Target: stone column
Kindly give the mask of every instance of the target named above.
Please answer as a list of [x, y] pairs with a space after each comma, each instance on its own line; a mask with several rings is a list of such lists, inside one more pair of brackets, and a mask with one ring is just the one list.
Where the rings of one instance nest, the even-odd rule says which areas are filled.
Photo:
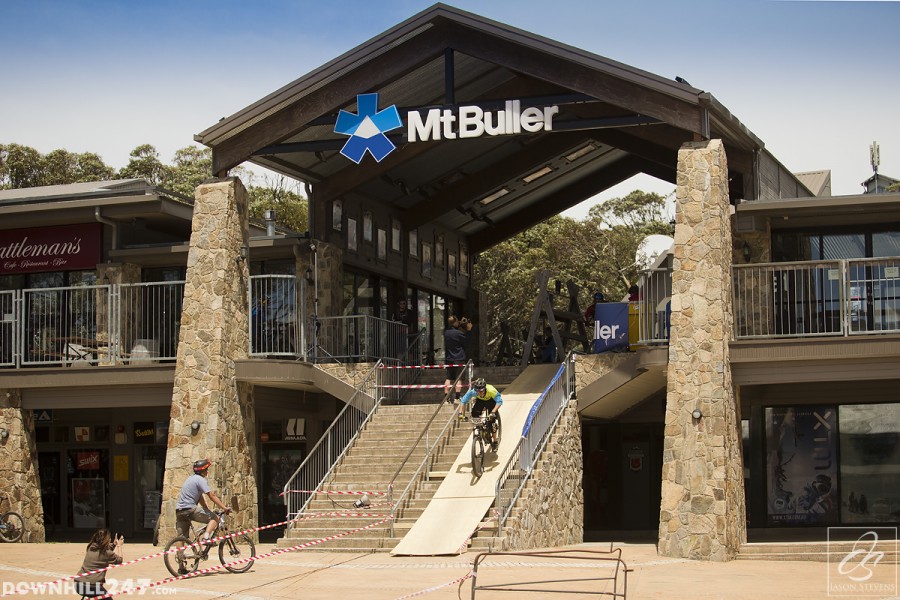
[[[686, 143], [678, 153], [675, 244], [673, 265], [667, 395], [658, 553], [665, 556], [721, 561], [732, 559], [746, 536], [739, 410], [732, 387], [728, 345], [732, 334], [731, 279], [732, 252], [726, 159], [721, 140]], [[691, 416], [695, 408], [703, 414], [698, 420]]]
[[44, 542], [43, 515], [33, 414], [31, 410], [21, 409], [21, 397], [18, 389], [0, 389], [0, 428], [9, 434], [4, 438], [0, 434], [0, 512], [11, 510], [18, 513], [23, 517], [25, 529], [23, 540], [27, 542]]
[[[192, 473], [191, 464], [202, 457], [210, 458], [213, 464], [209, 472], [209, 485], [227, 506], [232, 496], [237, 496], [240, 510], [231, 520], [232, 528], [257, 525], [255, 417], [251, 389], [236, 384], [234, 361], [246, 357], [248, 350], [248, 295], [249, 274], [247, 261], [240, 258], [240, 249], [248, 244], [248, 211], [246, 190], [237, 178], [211, 179], [196, 189], [181, 325], [174, 380], [160, 526], [160, 539], [162, 544], [174, 535], [175, 505], [182, 483]], [[199, 425], [195, 432], [191, 426], [194, 421]]]

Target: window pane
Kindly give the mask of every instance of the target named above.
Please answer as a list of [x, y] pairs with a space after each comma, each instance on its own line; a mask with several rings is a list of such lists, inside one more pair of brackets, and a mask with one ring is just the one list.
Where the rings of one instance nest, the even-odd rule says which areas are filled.
[[840, 406], [841, 483], [842, 523], [900, 522], [900, 404], [886, 404], [850, 405]]

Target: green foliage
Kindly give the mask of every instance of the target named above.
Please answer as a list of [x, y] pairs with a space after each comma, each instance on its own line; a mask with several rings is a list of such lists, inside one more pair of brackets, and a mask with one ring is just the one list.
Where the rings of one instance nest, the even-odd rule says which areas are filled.
[[128, 164], [118, 172], [118, 178], [125, 179], [143, 179], [152, 185], [157, 186], [170, 177], [169, 170], [172, 168], [165, 165], [159, 160], [159, 155], [155, 147], [149, 144], [144, 144], [135, 148], [130, 154], [130, 159]]
[[60, 149], [52, 151], [45, 155], [32, 148], [15, 144], [0, 145], [0, 189], [11, 189], [76, 183], [111, 179], [114, 175], [114, 169], [105, 164], [97, 154], [88, 152], [79, 154]]
[[610, 300], [617, 300], [625, 296], [630, 285], [637, 280], [640, 271], [648, 266], [635, 261], [638, 248], [645, 237], [652, 234], [670, 235], [669, 219], [666, 214], [666, 198], [657, 194], [636, 191], [623, 198], [614, 198], [592, 208], [587, 218], [581, 221], [561, 216], [555, 216], [482, 253], [475, 264], [473, 285], [486, 295], [490, 345], [499, 341], [500, 321], [508, 321], [516, 337], [528, 328], [538, 293], [535, 275], [542, 269], [549, 269], [551, 282], [562, 281], [562, 297], [554, 299], [554, 306], [566, 309], [569, 303], [565, 283], [572, 280], [579, 288], [578, 306], [582, 310], [587, 307], [594, 291], [602, 291]]

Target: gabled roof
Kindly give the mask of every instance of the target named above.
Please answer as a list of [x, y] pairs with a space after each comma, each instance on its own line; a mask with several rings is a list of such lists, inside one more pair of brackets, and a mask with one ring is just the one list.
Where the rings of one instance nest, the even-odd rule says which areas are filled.
[[[212, 148], [214, 173], [219, 175], [246, 160], [313, 184], [314, 204], [349, 196], [387, 205], [399, 212], [407, 229], [434, 222], [470, 237], [489, 231], [471, 244], [476, 253], [641, 172], [675, 184], [677, 152], [683, 143], [697, 139], [722, 138], [727, 152], [731, 198], [756, 199], [754, 169], [760, 153], [767, 154], [762, 142], [708, 92], [544, 37], [438, 3], [199, 133], [194, 139]], [[551, 131], [525, 135], [499, 135], [460, 140], [407, 143], [404, 135], [388, 136], [399, 148], [378, 163], [366, 156], [358, 166], [338, 153], [347, 138], [334, 132], [338, 111], [357, 112], [357, 94], [379, 92], [379, 108], [395, 104], [401, 116], [413, 111], [464, 104], [483, 107], [484, 111], [502, 109], [506, 99], [522, 99], [522, 106], [560, 106]], [[797, 180], [773, 159], [784, 180]], [[525, 178], [544, 170], [541, 178]]]
[[794, 174], [816, 197], [831, 196], [831, 170], [821, 170], [799, 173]]

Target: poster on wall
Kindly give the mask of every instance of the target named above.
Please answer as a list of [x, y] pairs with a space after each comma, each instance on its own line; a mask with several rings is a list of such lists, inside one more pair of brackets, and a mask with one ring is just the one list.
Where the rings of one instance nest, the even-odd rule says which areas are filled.
[[767, 525], [781, 526], [828, 525], [837, 524], [839, 515], [837, 481], [837, 409], [833, 406], [766, 407], [767, 493]]
[[841, 519], [843, 524], [866, 523], [900, 523], [900, 403], [846, 405], [839, 407], [840, 424]]
[[73, 526], [77, 528], [88, 528], [93, 529], [106, 527], [105, 514], [105, 480], [101, 478], [72, 478], [72, 498]]

